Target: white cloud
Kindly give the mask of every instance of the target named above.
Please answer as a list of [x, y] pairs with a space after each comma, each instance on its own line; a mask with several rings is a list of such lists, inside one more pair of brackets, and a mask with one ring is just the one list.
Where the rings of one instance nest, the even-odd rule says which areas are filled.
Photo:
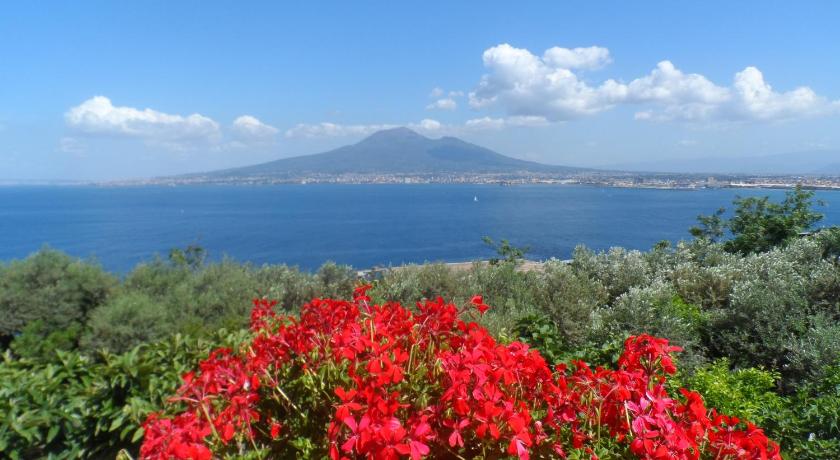
[[464, 127], [468, 129], [479, 130], [500, 130], [507, 127], [530, 127], [545, 126], [551, 123], [543, 117], [537, 116], [511, 116], [513, 117], [499, 118], [486, 117], [471, 119], [466, 121]]
[[429, 133], [434, 133], [440, 131], [444, 127], [439, 121], [431, 119], [424, 119], [420, 122], [415, 124], [409, 124], [409, 128]]
[[452, 111], [457, 109], [457, 102], [452, 98], [447, 97], [439, 99], [432, 103], [426, 106], [426, 110], [447, 110]]
[[543, 56], [543, 60], [549, 65], [556, 68], [571, 69], [598, 69], [610, 63], [611, 61], [609, 50], [605, 48], [596, 46], [582, 48], [580, 47], [572, 49], [558, 47], [554, 47], [546, 50]]
[[765, 82], [763, 75], [756, 67], [748, 67], [735, 75], [733, 87], [735, 113], [746, 118], [765, 119], [792, 118], [810, 115], [821, 115], [832, 111], [837, 112], [840, 107], [840, 101], [830, 102], [819, 96], [811, 89], [807, 87], [800, 87], [788, 92], [781, 93], [775, 92], [771, 86]]
[[311, 138], [359, 136], [368, 135], [381, 130], [397, 127], [397, 125], [383, 124], [370, 124], [364, 125], [362, 124], [348, 125], [325, 122], [314, 124], [298, 124], [292, 128], [288, 129], [285, 133], [285, 138]]
[[[552, 121], [568, 120], [597, 113], [610, 108], [626, 98], [626, 86], [609, 79], [595, 88], [577, 77], [569, 68], [558, 65], [570, 65], [568, 57], [555, 52], [558, 56], [541, 58], [524, 49], [515, 48], [505, 43], [486, 50], [483, 55], [484, 66], [490, 71], [481, 78], [476, 89], [469, 94], [470, 105], [475, 109], [501, 108], [511, 115], [540, 116]], [[574, 65], [594, 65], [594, 58], [582, 59]]]
[[450, 129], [449, 125], [444, 125], [438, 121], [433, 119], [424, 119], [419, 122], [402, 125], [392, 124], [359, 124], [349, 125], [326, 122], [311, 124], [298, 124], [285, 132], [285, 138], [314, 138], [337, 137], [355, 137], [366, 136], [378, 131], [389, 129], [401, 126], [405, 126], [413, 130], [426, 134], [432, 135], [441, 133]]
[[274, 138], [278, 131], [275, 127], [263, 123], [255, 117], [248, 115], [242, 115], [234, 120], [232, 127], [232, 132], [240, 141], [248, 143], [269, 143], [273, 142]]
[[457, 109], [458, 105], [455, 99], [463, 97], [464, 95], [463, 91], [457, 91], [453, 90], [448, 92], [448, 93], [438, 86], [430, 92], [429, 97], [436, 100], [426, 106], [426, 110], [444, 110], [453, 111]]
[[[664, 107], [664, 117], [688, 120], [697, 120], [707, 118], [729, 99], [729, 91], [725, 88], [716, 85], [702, 75], [696, 74], [686, 74], [679, 70], [669, 61], [661, 61], [651, 73], [646, 76], [633, 80], [628, 86], [626, 103], [650, 103]], [[655, 114], [650, 111], [643, 116], [636, 115], [636, 119], [648, 119], [655, 118]]]
[[470, 106], [480, 110], [501, 110], [509, 116], [537, 116], [553, 122], [574, 119], [608, 110], [618, 105], [642, 106], [633, 117], [638, 120], [675, 120], [707, 122], [750, 120], [778, 120], [840, 113], [840, 101], [830, 101], [807, 87], [800, 87], [788, 92], [777, 92], [765, 81], [761, 72], [753, 66], [736, 73], [732, 86], [721, 86], [698, 73], [684, 73], [668, 60], [661, 61], [649, 74], [625, 83], [610, 78], [596, 85], [581, 79], [574, 71], [599, 68], [611, 62], [609, 50], [599, 47], [577, 48], [571, 49], [555, 47], [548, 50], [540, 57], [525, 49], [502, 44], [485, 50], [483, 60], [487, 72], [469, 95]]
[[96, 96], [72, 108], [64, 115], [68, 126], [83, 134], [140, 138], [150, 143], [165, 145], [175, 148], [184, 148], [196, 143], [216, 142], [220, 136], [220, 129], [218, 123], [208, 117], [198, 114], [184, 116], [164, 113], [147, 108], [142, 110], [130, 107], [122, 107], [114, 106], [108, 97]]
[[470, 129], [485, 130], [499, 130], [505, 127], [505, 120], [501, 118], [481, 117], [481, 118], [470, 119], [465, 122], [465, 127]]
[[285, 133], [286, 138], [356, 137], [365, 136], [381, 130], [404, 126], [423, 134], [430, 136], [451, 135], [457, 135], [476, 130], [498, 130], [508, 127], [529, 127], [546, 126], [551, 123], [543, 117], [535, 116], [510, 116], [512, 117], [497, 118], [485, 117], [468, 120], [462, 124], [445, 124], [433, 119], [424, 119], [420, 121], [401, 125], [389, 124], [345, 125], [326, 122], [314, 124], [299, 124]]
[[728, 121], [759, 120], [778, 120], [840, 113], [838, 101], [830, 102], [807, 87], [800, 87], [788, 92], [777, 92], [766, 82], [760, 70], [751, 66], [735, 74], [732, 87], [718, 86], [700, 74], [685, 74], [668, 61], [663, 61], [647, 76], [632, 81], [628, 86], [628, 103], [648, 103], [659, 110], [647, 110], [636, 113], [635, 118], [647, 120]]

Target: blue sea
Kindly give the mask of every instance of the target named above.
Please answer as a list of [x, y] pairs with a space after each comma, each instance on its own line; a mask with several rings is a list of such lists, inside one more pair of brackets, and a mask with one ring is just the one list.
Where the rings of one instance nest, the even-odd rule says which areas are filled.
[[[311, 271], [329, 260], [362, 268], [428, 261], [463, 261], [490, 257], [493, 253], [482, 241], [483, 236], [511, 241], [515, 246], [530, 246], [529, 259], [568, 258], [579, 243], [598, 250], [616, 246], [646, 250], [658, 241], [686, 239], [697, 215], [728, 205], [736, 195], [768, 195], [780, 200], [785, 191], [716, 189], [689, 191], [549, 185], [509, 186], [439, 185], [300, 185], [254, 186], [104, 187], [0, 187], [0, 261], [22, 258], [46, 245], [79, 257], [95, 259], [110, 271], [125, 273], [138, 263], [169, 252], [170, 248], [202, 245], [213, 259], [229, 257], [241, 262], [292, 264]], [[817, 192], [817, 197], [827, 202], [823, 225], [840, 224], [840, 192]]]

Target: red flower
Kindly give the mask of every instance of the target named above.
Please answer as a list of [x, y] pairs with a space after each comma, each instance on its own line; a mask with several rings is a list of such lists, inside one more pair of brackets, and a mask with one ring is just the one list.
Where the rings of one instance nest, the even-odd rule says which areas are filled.
[[[500, 344], [479, 323], [462, 321], [458, 307], [439, 298], [418, 303], [416, 313], [397, 303], [371, 304], [368, 284], [355, 289], [353, 301], [314, 299], [303, 307], [298, 319], [275, 314], [273, 301], [256, 300], [251, 317], [252, 339], [237, 349], [216, 349], [194, 371], [186, 373], [171, 408], [181, 410], [169, 419], [152, 413], [144, 424], [145, 436], [140, 451], [141, 459], [212, 459], [240, 454], [239, 449], [253, 446], [273, 452], [292, 451], [291, 440], [308, 438], [317, 455], [337, 460], [351, 457], [385, 459], [452, 456], [473, 457], [480, 451], [490, 457], [570, 456], [596, 458], [593, 448], [606, 437], [640, 459], [696, 460], [702, 456], [729, 460], [780, 459], [779, 448], [757, 426], [707, 410], [701, 395], [681, 388], [678, 400], [666, 393], [666, 379], [677, 370], [671, 355], [681, 350], [664, 339], [642, 334], [627, 339], [617, 369], [593, 368], [581, 361], [550, 367], [538, 352], [519, 342]], [[489, 309], [479, 295], [469, 301], [482, 315]]]
[[276, 440], [279, 437], [282, 425], [276, 421], [271, 424], [270, 430], [270, 434], [271, 438]]
[[483, 315], [490, 307], [483, 302], [483, 297], [480, 295], [476, 295], [472, 297], [471, 302], [479, 312]]

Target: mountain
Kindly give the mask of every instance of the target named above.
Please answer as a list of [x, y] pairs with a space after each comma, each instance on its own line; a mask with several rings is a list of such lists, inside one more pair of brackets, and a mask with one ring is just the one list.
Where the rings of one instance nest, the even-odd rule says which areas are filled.
[[407, 128], [394, 128], [377, 132], [355, 144], [342, 147], [323, 153], [287, 158], [255, 165], [205, 173], [200, 176], [215, 178], [285, 178], [314, 175], [365, 174], [434, 174], [529, 173], [573, 173], [584, 169], [548, 165], [512, 158], [454, 137], [445, 137], [434, 139], [423, 136]]
[[840, 150], [813, 150], [781, 154], [737, 158], [725, 157], [711, 157], [681, 160], [677, 159], [609, 165], [611, 169], [631, 171], [685, 173], [751, 174], [784, 175], [794, 174], [817, 175], [840, 175]]

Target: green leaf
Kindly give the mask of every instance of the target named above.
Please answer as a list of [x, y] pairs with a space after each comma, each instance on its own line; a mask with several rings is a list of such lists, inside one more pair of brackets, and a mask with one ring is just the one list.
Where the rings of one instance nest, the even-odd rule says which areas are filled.
[[144, 429], [141, 427], [137, 429], [132, 437], [131, 441], [132, 443], [136, 443], [138, 441], [143, 437], [144, 433]]
[[46, 439], [47, 443], [51, 442], [58, 434], [60, 431], [60, 426], [58, 425], [53, 425], [48, 432]]
[[125, 419], [125, 415], [121, 415], [114, 419], [110, 425], [109, 432], [113, 432], [114, 431], [122, 425]]

